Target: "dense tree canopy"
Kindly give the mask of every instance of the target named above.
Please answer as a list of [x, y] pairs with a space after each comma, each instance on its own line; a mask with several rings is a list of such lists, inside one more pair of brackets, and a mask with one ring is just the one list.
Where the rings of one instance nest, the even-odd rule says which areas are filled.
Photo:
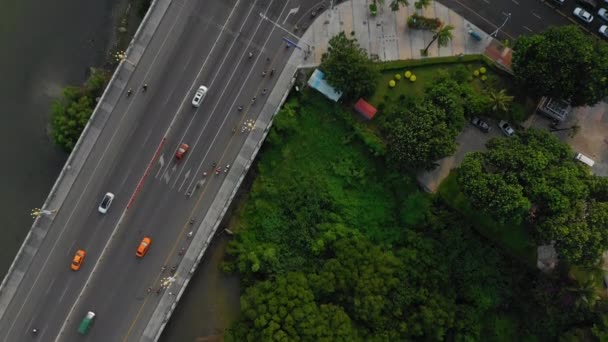
[[513, 69], [519, 82], [535, 95], [546, 95], [561, 99], [570, 99], [574, 106], [591, 105], [599, 102], [608, 95], [608, 48], [605, 44], [598, 42], [596, 38], [583, 32], [576, 26], [556, 26], [550, 28], [541, 34], [520, 37], [514, 46]]
[[455, 138], [464, 127], [465, 97], [461, 96], [463, 90], [455, 81], [448, 79], [440, 79], [426, 90], [426, 101], [409, 108], [398, 107], [391, 109], [396, 112], [391, 114], [394, 119], [384, 125], [387, 132], [388, 156], [390, 160], [404, 170], [433, 169], [436, 165], [436, 161], [453, 153], [456, 148]]
[[368, 56], [366, 51], [360, 47], [355, 39], [349, 39], [343, 31], [329, 40], [328, 50], [322, 57], [322, 61], [320, 69], [326, 73], [326, 78], [329, 84], [340, 90], [347, 99], [355, 99], [369, 95], [374, 91], [379, 74], [374, 65]]
[[488, 153], [472, 153], [465, 157], [458, 174], [458, 181], [463, 192], [469, 199], [473, 205], [487, 212], [500, 221], [518, 224], [525, 218], [536, 228], [540, 241], [544, 243], [555, 241], [561, 256], [572, 262], [579, 263], [594, 263], [604, 249], [608, 249], [608, 239], [605, 234], [607, 209], [606, 195], [602, 190], [606, 188], [605, 181], [590, 175], [587, 168], [574, 160], [573, 153], [568, 146], [546, 131], [529, 130], [514, 137], [493, 139], [488, 144]]
[[91, 74], [84, 86], [80, 87], [66, 87], [63, 91], [61, 99], [55, 101], [52, 106], [51, 135], [55, 143], [69, 153], [73, 149], [89, 119], [96, 105], [96, 98], [100, 96], [105, 88], [105, 84], [109, 79], [108, 73], [102, 70], [96, 69], [91, 69]]

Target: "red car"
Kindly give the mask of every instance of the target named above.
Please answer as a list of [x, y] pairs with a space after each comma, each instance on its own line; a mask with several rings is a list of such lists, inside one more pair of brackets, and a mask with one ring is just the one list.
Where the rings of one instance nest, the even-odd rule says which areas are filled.
[[185, 143], [182, 143], [175, 153], [175, 158], [179, 160], [183, 158], [183, 157], [189, 149], [189, 145]]

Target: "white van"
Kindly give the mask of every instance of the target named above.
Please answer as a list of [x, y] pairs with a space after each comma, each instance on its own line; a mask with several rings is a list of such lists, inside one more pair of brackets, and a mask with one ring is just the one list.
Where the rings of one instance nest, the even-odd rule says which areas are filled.
[[581, 153], [577, 153], [575, 156], [575, 159], [589, 166], [589, 167], [593, 167], [595, 163], [592, 159], [586, 156]]

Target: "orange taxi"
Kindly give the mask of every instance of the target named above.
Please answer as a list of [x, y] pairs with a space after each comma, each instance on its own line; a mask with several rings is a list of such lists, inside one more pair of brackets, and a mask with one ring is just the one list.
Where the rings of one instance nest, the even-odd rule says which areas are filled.
[[86, 253], [84, 250], [80, 249], [75, 253], [75, 254], [71, 263], [71, 269], [75, 271], [79, 270], [83, 262], [86, 255]]
[[136, 251], [136, 256], [140, 258], [143, 258], [147, 252], [151, 244], [151, 238], [150, 238], [146, 236], [146, 237], [143, 238], [138, 247]]

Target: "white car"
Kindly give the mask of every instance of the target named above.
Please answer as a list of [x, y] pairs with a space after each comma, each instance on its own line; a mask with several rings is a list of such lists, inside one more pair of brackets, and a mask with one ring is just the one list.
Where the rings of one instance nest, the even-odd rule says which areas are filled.
[[502, 131], [506, 136], [510, 137], [514, 135], [515, 133], [514, 129], [509, 125], [509, 123], [503, 120], [502, 119], [499, 123], [499, 126]]
[[600, 8], [597, 13], [600, 18], [606, 21], [608, 21], [608, 10], [604, 8]]
[[608, 38], [608, 27], [607, 25], [603, 25], [599, 28], [598, 32], [605, 37]]
[[98, 208], [98, 211], [103, 214], [106, 214], [108, 210], [111, 205], [114, 198], [115, 197], [113, 193], [107, 192], [109, 193], [106, 193], [101, 202]]
[[203, 100], [208, 90], [208, 88], [202, 85], [197, 89], [197, 90], [194, 97], [192, 101], [192, 105], [195, 107], [199, 107]]
[[587, 23], [591, 23], [593, 21], [593, 17], [590, 13], [579, 7], [578, 7], [574, 9], [573, 14], [583, 21]]

